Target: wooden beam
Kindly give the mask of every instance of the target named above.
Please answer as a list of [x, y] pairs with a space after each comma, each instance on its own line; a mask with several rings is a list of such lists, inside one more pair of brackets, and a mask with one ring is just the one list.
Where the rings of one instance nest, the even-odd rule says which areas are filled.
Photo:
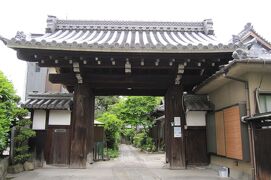
[[92, 153], [93, 145], [94, 118], [94, 96], [89, 86], [84, 84], [79, 84], [75, 86], [74, 93], [74, 101], [72, 114], [71, 129], [70, 164], [70, 168], [86, 168], [87, 158]]
[[132, 90], [124, 89], [94, 89], [93, 91], [96, 97], [97, 96], [111, 96], [115, 95], [132, 96], [164, 96], [166, 92], [166, 89], [130, 89]]
[[[170, 64], [171, 60], [170, 59], [162, 61], [159, 61], [158, 66], [157, 64], [157, 60], [151, 60], [150, 62], [144, 61], [144, 66], [142, 66], [141, 62], [143, 61], [139, 59], [136, 59], [138, 60], [130, 61], [132, 70], [134, 69], [151, 70], [162, 69], [169, 70], [177, 68], [179, 64], [186, 64], [185, 69], [215, 69], [217, 70], [219, 66], [224, 64], [227, 62], [217, 62], [216, 59], [204, 62], [203, 63], [201, 59], [196, 59], [188, 63], [187, 62], [179, 61], [174, 62], [172, 65]], [[123, 61], [114, 61], [115, 63], [116, 64], [112, 65], [112, 61], [108, 60], [100, 61], [102, 63], [98, 64], [98, 63], [94, 61], [82, 60], [72, 60], [75, 62], [79, 62], [80, 66], [81, 67], [86, 71], [89, 69], [124, 69], [125, 67], [125, 62]], [[42, 59], [38, 61], [38, 63], [40, 67], [55, 67], [68, 68], [72, 68], [72, 64], [70, 64], [69, 60], [59, 60], [58, 58], [58, 63], [55, 63], [55, 60], [49, 60], [51, 59], [46, 60]]]
[[[155, 89], [156, 88], [167, 88], [170, 83], [172, 83], [174, 78], [170, 76], [166, 75], [165, 76], [161, 75], [154, 76], [154, 75], [147, 76], [135, 75], [134, 76], [128, 75], [102, 75], [92, 74], [88, 74], [83, 76], [83, 81], [90, 84], [91, 86], [96, 87], [106, 88], [109, 87], [109, 88], [114, 87], [118, 89], [121, 88], [136, 87], [140, 88], [141, 87], [147, 87]], [[75, 74], [70, 73], [64, 74], [50, 74], [49, 76], [49, 80], [53, 83], [63, 84], [68, 85], [73, 85], [77, 84], [77, 80], [75, 76]]]

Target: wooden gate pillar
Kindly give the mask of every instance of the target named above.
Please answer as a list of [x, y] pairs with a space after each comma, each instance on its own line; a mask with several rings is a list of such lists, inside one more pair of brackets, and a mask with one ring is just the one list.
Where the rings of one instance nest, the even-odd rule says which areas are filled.
[[94, 109], [95, 97], [92, 92], [89, 86], [84, 84], [79, 84], [75, 86], [74, 93], [73, 104], [72, 117], [71, 126], [70, 161], [70, 168], [86, 168], [86, 165], [88, 157], [92, 157], [93, 152], [94, 134]]
[[166, 159], [170, 164], [170, 168], [173, 169], [185, 169], [186, 167], [185, 147], [184, 128], [185, 122], [186, 124], [184, 110], [182, 100], [183, 96], [183, 92], [182, 87], [178, 86], [173, 86], [168, 89], [168, 90], [165, 96], [165, 120], [166, 124], [165, 125], [166, 147]]

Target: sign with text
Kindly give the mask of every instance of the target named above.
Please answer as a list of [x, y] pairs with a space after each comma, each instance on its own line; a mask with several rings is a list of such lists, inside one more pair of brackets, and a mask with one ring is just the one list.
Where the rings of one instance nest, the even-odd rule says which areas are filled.
[[174, 125], [177, 126], [181, 126], [181, 118], [179, 117], [174, 117]]
[[178, 138], [182, 137], [182, 132], [181, 127], [174, 127], [174, 138]]

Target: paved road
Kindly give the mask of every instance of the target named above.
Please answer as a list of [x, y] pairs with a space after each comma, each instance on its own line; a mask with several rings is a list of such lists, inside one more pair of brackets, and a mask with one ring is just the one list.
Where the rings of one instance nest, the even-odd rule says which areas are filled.
[[149, 180], [164, 180], [162, 179], [171, 180], [179, 179], [192, 180], [213, 180], [220, 179], [215, 171], [202, 167], [201, 168], [191, 167], [186, 170], [169, 170], [164, 162], [164, 154], [148, 154], [141, 152], [137, 149], [131, 146], [125, 145], [120, 145], [120, 157], [114, 160], [97, 162], [93, 165], [89, 165], [87, 169], [79, 169], [57, 168], [48, 168], [37, 169], [33, 171], [29, 172], [24, 172], [19, 174], [15, 176], [9, 175], [11, 178], [12, 176], [17, 180], [25, 180], [34, 179], [43, 180], [47, 179], [52, 180], [83, 180], [87, 179], [98, 180], [142, 180], [140, 179]]

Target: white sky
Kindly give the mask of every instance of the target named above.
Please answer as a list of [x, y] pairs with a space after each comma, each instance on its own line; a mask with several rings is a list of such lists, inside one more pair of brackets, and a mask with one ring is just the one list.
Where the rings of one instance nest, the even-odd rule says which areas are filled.
[[[54, 15], [61, 19], [109, 20], [133, 20], [156, 21], [201, 21], [209, 18], [213, 19], [215, 33], [218, 38], [224, 41], [229, 40], [232, 34], [238, 34], [247, 22], [251, 22], [258, 33], [271, 42], [271, 1], [269, 0], [203, 0], [168, 0], [164, 1], [156, 0], [136, 0], [132, 1], [128, 0], [78, 0], [74, 1], [62, 0], [2, 0], [0, 3], [0, 35], [9, 38], [14, 37], [17, 31], [23, 31], [26, 33], [44, 33], [46, 25], [46, 21], [47, 15]], [[0, 68], [11, 81], [13, 82], [18, 95], [23, 96], [25, 87], [26, 63], [17, 59], [15, 51], [7, 48], [0, 41]]]

